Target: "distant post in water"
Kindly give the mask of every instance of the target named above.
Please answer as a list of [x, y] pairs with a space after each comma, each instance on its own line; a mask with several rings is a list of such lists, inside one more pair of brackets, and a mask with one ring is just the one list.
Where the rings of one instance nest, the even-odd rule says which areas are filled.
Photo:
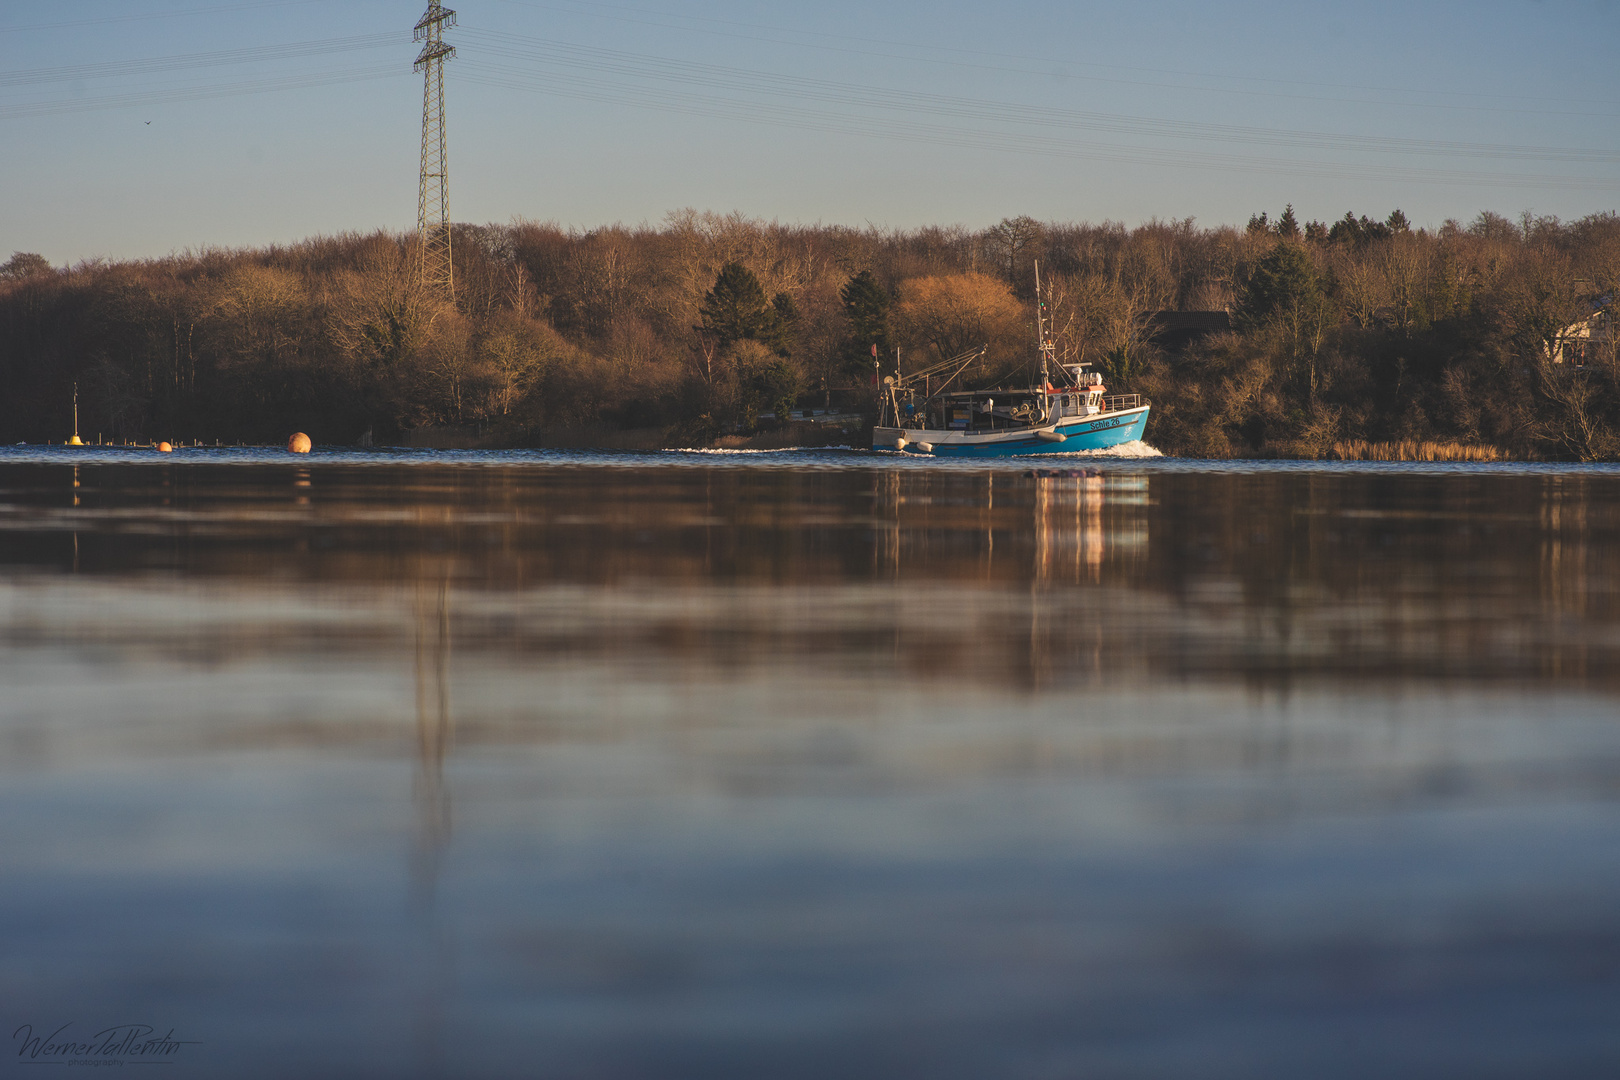
[[442, 288], [449, 300], [454, 300], [451, 234], [448, 206], [448, 183], [443, 61], [455, 55], [455, 49], [442, 41], [442, 29], [456, 24], [456, 12], [441, 6], [439, 0], [430, 0], [428, 8], [416, 25], [413, 40], [424, 43], [413, 69], [424, 73], [424, 89], [418, 217], [418, 236], [420, 275], [424, 286]]
[[77, 389], [76, 380], [73, 385], [73, 433], [65, 445], [74, 446], [82, 446], [83, 444], [79, 435], [78, 424]]

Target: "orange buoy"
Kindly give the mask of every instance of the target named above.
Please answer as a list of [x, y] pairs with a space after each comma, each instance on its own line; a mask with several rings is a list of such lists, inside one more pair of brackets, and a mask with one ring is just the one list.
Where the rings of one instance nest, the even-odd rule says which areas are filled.
[[165, 441], [160, 441], [156, 448], [160, 452], [172, 452], [173, 448], [169, 442]]
[[288, 439], [287, 450], [292, 453], [309, 453], [312, 448], [312, 442], [309, 436], [301, 432], [296, 432]]

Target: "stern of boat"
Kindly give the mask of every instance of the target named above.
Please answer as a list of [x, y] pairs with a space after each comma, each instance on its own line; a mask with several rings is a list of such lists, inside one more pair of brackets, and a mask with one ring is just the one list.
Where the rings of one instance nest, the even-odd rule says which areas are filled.
[[908, 441], [904, 430], [897, 427], [889, 427], [877, 426], [873, 428], [872, 449], [877, 450], [903, 450], [906, 446]]

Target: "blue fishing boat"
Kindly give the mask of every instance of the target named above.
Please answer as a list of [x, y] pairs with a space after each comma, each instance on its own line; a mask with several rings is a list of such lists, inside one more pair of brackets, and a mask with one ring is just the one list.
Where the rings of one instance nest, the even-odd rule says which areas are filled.
[[1101, 375], [1084, 363], [1056, 364], [1042, 304], [1037, 304], [1040, 359], [1038, 381], [1023, 389], [950, 390], [957, 377], [984, 354], [981, 348], [909, 374], [901, 372], [882, 378], [878, 421], [873, 431], [872, 449], [952, 457], [990, 457], [1066, 453], [1110, 448], [1142, 439], [1151, 405], [1138, 394], [1108, 395]]

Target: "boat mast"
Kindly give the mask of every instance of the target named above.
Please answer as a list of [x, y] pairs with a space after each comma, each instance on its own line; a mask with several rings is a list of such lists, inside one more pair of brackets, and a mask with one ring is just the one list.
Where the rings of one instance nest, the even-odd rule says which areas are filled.
[[1035, 262], [1035, 271], [1037, 302], [1037, 324], [1043, 376], [1048, 375], [1050, 367], [1055, 363], [1055, 345], [1048, 332], [1049, 321], [1046, 317], [1047, 304], [1040, 280], [1038, 260]]
[[871, 346], [871, 354], [873, 359], [874, 377], [878, 409], [878, 425], [882, 426], [884, 414], [884, 405], [886, 389], [882, 382], [881, 369], [878, 347], [875, 341]]
[[1038, 258], [1034, 263], [1034, 267], [1037, 307], [1037, 328], [1041, 367], [1041, 381], [1040, 386], [1043, 417], [1050, 414], [1050, 397], [1047, 393], [1050, 384], [1050, 368], [1055, 352], [1054, 345], [1047, 332], [1045, 315], [1046, 303], [1041, 286], [1039, 271]]

